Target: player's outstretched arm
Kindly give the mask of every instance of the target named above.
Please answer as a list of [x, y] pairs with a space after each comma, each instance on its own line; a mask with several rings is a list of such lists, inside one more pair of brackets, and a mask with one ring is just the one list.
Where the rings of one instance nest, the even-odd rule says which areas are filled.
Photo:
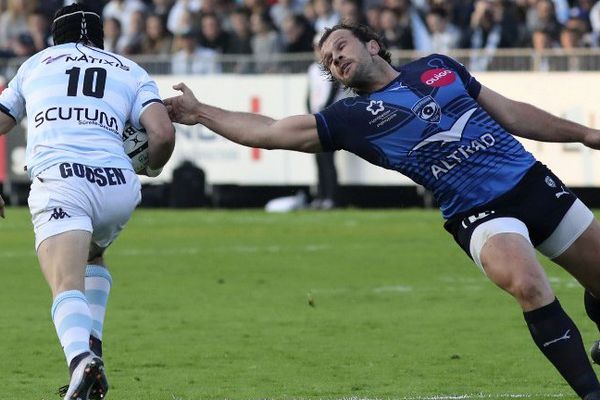
[[170, 157], [173, 151], [175, 143], [175, 131], [168, 114], [165, 105], [158, 103], [153, 103], [141, 114], [140, 121], [148, 135], [148, 142], [149, 160], [148, 167], [153, 170], [158, 170], [166, 164]]
[[530, 104], [511, 100], [488, 88], [483, 86], [476, 101], [511, 134], [529, 139], [547, 142], [581, 142], [590, 147], [600, 149], [600, 131], [585, 126], [553, 115]]
[[277, 120], [258, 114], [228, 111], [199, 102], [189, 88], [185, 84], [181, 83], [174, 86], [173, 88], [182, 92], [180, 96], [169, 98], [164, 101], [172, 121], [188, 125], [200, 124], [230, 140], [243, 145], [268, 149], [283, 149], [307, 152], [318, 152], [322, 150], [317, 130], [316, 118], [312, 115], [298, 115]]

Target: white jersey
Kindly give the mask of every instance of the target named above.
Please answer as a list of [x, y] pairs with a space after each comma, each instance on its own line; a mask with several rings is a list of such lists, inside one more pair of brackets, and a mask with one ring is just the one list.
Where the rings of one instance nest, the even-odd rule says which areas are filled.
[[161, 101], [156, 84], [142, 68], [132, 61], [115, 54], [80, 44], [68, 43], [51, 47], [34, 55], [22, 64], [17, 73], [0, 96], [0, 110], [19, 121], [27, 114], [27, 136], [26, 164], [29, 176], [34, 177], [54, 164], [65, 162], [75, 162], [91, 166], [132, 169], [131, 162], [124, 151], [122, 137], [123, 127], [127, 121], [139, 129], [141, 113], [152, 103]]

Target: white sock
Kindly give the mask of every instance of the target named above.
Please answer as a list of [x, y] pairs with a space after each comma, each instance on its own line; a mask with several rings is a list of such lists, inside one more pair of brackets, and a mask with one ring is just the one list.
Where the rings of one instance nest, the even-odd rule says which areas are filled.
[[103, 326], [109, 294], [112, 284], [112, 278], [108, 269], [98, 265], [89, 265], [86, 267], [85, 282], [85, 296], [89, 304], [92, 320], [92, 325], [91, 334], [102, 341]]
[[53, 302], [51, 310], [51, 315], [68, 364], [69, 366], [72, 359], [78, 355], [89, 351], [89, 337], [92, 324], [92, 320], [89, 306], [86, 298], [82, 292], [77, 290], [69, 290], [61, 293], [57, 295]]

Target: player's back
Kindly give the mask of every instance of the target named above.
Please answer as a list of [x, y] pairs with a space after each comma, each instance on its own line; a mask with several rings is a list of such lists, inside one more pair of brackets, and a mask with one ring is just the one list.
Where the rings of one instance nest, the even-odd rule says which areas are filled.
[[8, 108], [16, 119], [23, 117], [23, 110], [28, 114], [28, 141], [26, 162], [30, 176], [34, 176], [40, 171], [59, 162], [74, 161], [93, 166], [108, 166], [131, 169], [130, 161], [124, 153], [121, 134], [126, 121], [131, 120], [133, 124], [139, 126], [139, 117], [146, 103], [160, 100], [156, 86], [150, 79], [145, 71], [133, 62], [115, 54], [80, 44], [68, 43], [46, 49], [28, 59], [21, 67], [0, 100], [1, 104]]

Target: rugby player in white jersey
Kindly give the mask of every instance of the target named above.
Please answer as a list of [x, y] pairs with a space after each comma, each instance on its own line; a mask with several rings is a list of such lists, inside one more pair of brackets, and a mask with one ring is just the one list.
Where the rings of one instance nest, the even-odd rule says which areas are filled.
[[[36, 54], [23, 63], [0, 97], [0, 132], [7, 132], [27, 114], [28, 138], [26, 153], [26, 168], [32, 182], [29, 203], [35, 234], [35, 245], [41, 269], [52, 291], [53, 300], [51, 315], [72, 376], [63, 392], [68, 399], [104, 399], [108, 387], [103, 366], [101, 345], [103, 321], [112, 279], [104, 263], [103, 252], [124, 227], [141, 198], [139, 180], [124, 149], [121, 135], [127, 120], [135, 127], [146, 129], [149, 139], [149, 169], [158, 170], [168, 161], [174, 146], [175, 132], [155, 83], [142, 68], [130, 60], [103, 50], [102, 18], [82, 5], [75, 4], [59, 9], [53, 20], [52, 33], [55, 45]], [[0, 201], [0, 215], [4, 212], [4, 203]]]

